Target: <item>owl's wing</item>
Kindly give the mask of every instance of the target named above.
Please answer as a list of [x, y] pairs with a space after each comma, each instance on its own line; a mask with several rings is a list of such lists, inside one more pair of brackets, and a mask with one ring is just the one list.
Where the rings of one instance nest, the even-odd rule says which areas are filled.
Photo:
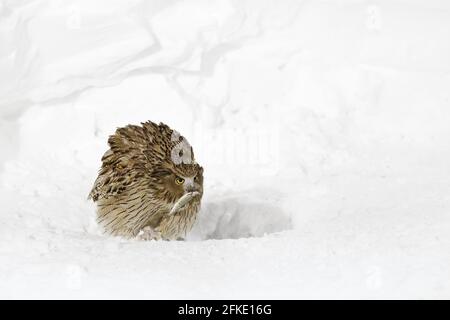
[[[128, 186], [137, 181], [142, 175], [142, 173], [136, 170], [130, 170], [131, 165], [122, 166], [119, 164], [110, 164], [102, 167], [98, 176], [90, 193], [88, 198], [96, 201], [99, 199], [106, 198], [120, 194], [127, 189]], [[125, 162], [127, 160], [121, 159]]]
[[118, 195], [125, 191], [127, 187], [138, 179], [136, 173], [131, 172], [128, 174], [117, 174], [113, 172], [106, 175], [99, 175], [96, 180], [92, 189], [88, 197], [88, 199], [95, 201], [113, 196]]
[[116, 133], [107, 140], [111, 148], [102, 156], [102, 167], [91, 191], [88, 198], [96, 201], [99, 199], [106, 198], [120, 194], [127, 189], [128, 186], [137, 181], [143, 176], [146, 169], [145, 164], [147, 160], [145, 153], [148, 141], [143, 134], [141, 128], [136, 126], [129, 126], [117, 129]]

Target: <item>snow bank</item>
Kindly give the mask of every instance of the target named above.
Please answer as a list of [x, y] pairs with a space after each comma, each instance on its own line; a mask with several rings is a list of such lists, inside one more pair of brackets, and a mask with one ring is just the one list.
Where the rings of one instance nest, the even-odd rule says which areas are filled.
[[[445, 1], [259, 1], [0, 1], [0, 202], [0, 297], [7, 298], [100, 298], [449, 298], [450, 226], [449, 206], [450, 112], [450, 5]], [[86, 198], [97, 172], [108, 136], [119, 126], [148, 120], [165, 122], [185, 135], [193, 146], [198, 162], [205, 167], [205, 195], [201, 216], [186, 242], [140, 242], [104, 237], [95, 223], [94, 207]]]

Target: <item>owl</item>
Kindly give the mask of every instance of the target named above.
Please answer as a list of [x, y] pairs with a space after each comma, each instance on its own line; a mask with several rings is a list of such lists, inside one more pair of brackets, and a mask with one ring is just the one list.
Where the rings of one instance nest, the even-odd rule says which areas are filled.
[[149, 121], [139, 125], [128, 125], [118, 129], [108, 140], [109, 148], [101, 159], [102, 165], [88, 198], [93, 200], [97, 206], [97, 221], [107, 234], [129, 238], [175, 240], [183, 239], [193, 226], [200, 208], [201, 200], [203, 193], [203, 168], [195, 161], [193, 150], [185, 138], [161, 122], [159, 125]]

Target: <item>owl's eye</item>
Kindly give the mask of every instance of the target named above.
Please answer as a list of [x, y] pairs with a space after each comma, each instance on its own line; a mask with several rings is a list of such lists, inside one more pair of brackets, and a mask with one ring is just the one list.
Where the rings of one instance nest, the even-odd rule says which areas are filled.
[[175, 180], [175, 182], [178, 186], [179, 185], [183, 184], [185, 180], [183, 178], [179, 177], [178, 176]]
[[194, 181], [198, 181], [198, 176], [195, 176], [194, 179]]

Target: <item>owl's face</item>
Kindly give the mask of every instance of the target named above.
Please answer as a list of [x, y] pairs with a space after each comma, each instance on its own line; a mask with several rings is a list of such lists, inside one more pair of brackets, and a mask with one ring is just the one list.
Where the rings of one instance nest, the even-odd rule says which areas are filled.
[[198, 197], [201, 198], [203, 194], [203, 168], [197, 164], [193, 165], [185, 166], [185, 165], [173, 167], [162, 179], [162, 183], [165, 189], [169, 193], [171, 197], [177, 200], [187, 193], [192, 192], [199, 192], [200, 196]]

